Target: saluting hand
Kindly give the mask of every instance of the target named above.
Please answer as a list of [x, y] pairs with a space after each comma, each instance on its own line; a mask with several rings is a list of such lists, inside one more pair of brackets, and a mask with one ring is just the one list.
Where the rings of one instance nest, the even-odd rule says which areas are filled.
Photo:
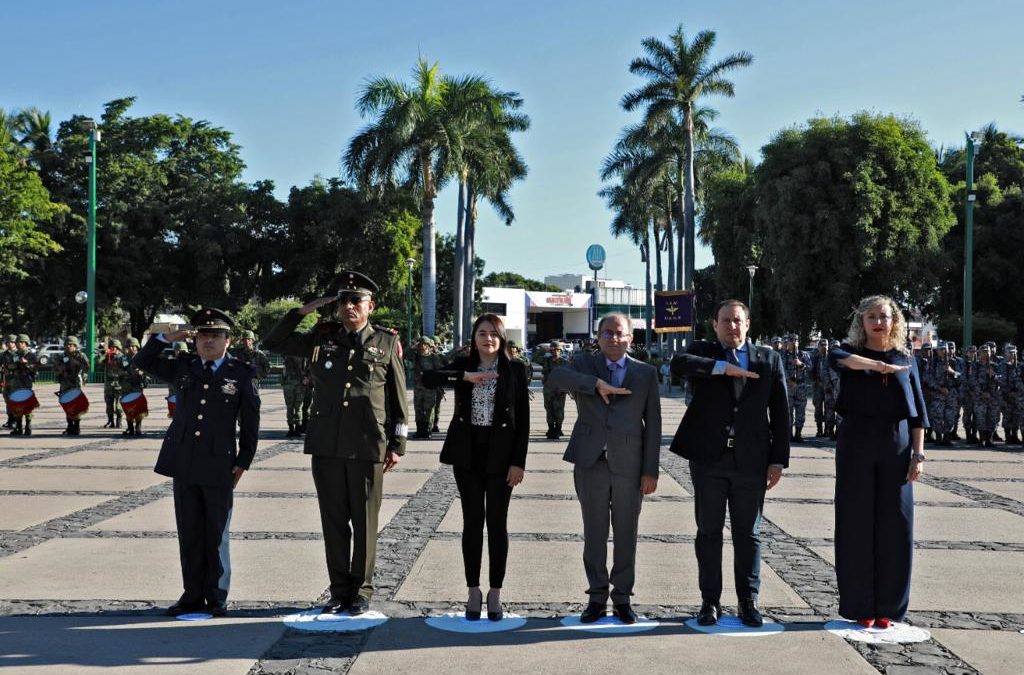
[[299, 309], [300, 314], [307, 315], [323, 306], [335, 301], [337, 296], [331, 296], [329, 297], [324, 297], [308, 302]]
[[484, 381], [497, 378], [498, 374], [495, 372], [476, 372], [466, 371], [464, 374], [463, 379], [475, 385], [480, 384]]
[[194, 336], [194, 331], [188, 330], [180, 330], [167, 334], [164, 336], [167, 341], [171, 343], [182, 341], [187, 338]]
[[731, 377], [745, 377], [753, 379], [759, 379], [760, 375], [752, 371], [746, 370], [734, 364], [726, 363], [724, 374]]
[[610, 402], [610, 395], [626, 395], [631, 394], [631, 390], [621, 387], [615, 387], [608, 383], [598, 378], [595, 388], [596, 392], [600, 395], [606, 404]]

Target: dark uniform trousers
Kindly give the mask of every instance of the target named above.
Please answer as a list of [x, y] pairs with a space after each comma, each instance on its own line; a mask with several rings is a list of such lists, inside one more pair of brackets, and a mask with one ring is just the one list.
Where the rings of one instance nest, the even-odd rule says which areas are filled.
[[221, 486], [202, 485], [175, 478], [173, 482], [173, 494], [184, 591], [182, 602], [195, 603], [205, 600], [210, 603], [222, 603], [226, 601], [230, 584], [229, 529], [233, 505], [233, 489], [231, 485]]
[[317, 493], [325, 544], [331, 599], [346, 600], [357, 594], [368, 601], [374, 595], [373, 577], [375, 565], [378, 522], [378, 516], [383, 494], [383, 463], [364, 460], [312, 455], [312, 473]]
[[734, 451], [726, 451], [717, 462], [709, 463], [689, 462], [694, 491], [695, 518], [697, 525], [695, 551], [698, 562], [698, 577], [702, 598], [716, 601], [720, 599], [723, 583], [722, 568], [723, 530], [727, 504], [734, 551], [734, 581], [738, 599], [757, 601], [760, 583], [760, 525], [764, 502], [766, 483], [764, 474], [743, 473], [737, 470]]

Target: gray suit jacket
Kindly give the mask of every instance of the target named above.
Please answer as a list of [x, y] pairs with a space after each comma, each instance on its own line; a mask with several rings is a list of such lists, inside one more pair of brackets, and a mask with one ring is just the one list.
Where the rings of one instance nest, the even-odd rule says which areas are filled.
[[658, 476], [661, 433], [661, 413], [656, 368], [627, 356], [623, 387], [631, 390], [632, 394], [613, 397], [607, 405], [595, 389], [598, 378], [610, 383], [611, 379], [603, 354], [579, 354], [569, 367], [554, 369], [545, 384], [546, 389], [574, 393], [578, 414], [563, 460], [586, 467], [592, 466], [605, 451], [609, 465], [618, 473]]

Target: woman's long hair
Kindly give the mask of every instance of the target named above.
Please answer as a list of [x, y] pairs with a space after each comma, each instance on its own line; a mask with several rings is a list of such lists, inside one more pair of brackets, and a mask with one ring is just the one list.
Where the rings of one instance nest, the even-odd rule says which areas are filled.
[[888, 307], [892, 314], [891, 328], [886, 340], [886, 350], [894, 349], [905, 355], [909, 355], [909, 351], [906, 346], [907, 334], [907, 324], [903, 314], [893, 299], [884, 295], [872, 295], [861, 299], [851, 315], [851, 321], [846, 339], [847, 344], [858, 347], [865, 347], [867, 343], [867, 338], [863, 323], [863, 316], [871, 309], [878, 306]]
[[470, 350], [470, 362], [475, 366], [480, 364], [480, 356], [476, 344], [476, 333], [480, 325], [485, 322], [490, 322], [499, 336], [498, 364], [507, 363], [511, 357], [508, 348], [508, 342], [505, 327], [502, 320], [498, 315], [491, 313], [486, 313], [479, 316], [473, 324], [471, 333]]

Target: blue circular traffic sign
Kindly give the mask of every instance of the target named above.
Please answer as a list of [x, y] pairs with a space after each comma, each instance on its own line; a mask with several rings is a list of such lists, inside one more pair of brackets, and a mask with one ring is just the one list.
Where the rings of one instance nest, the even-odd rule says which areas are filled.
[[590, 269], [596, 271], [602, 269], [604, 265], [606, 257], [605, 249], [600, 244], [594, 244], [589, 246], [586, 252], [586, 259]]

